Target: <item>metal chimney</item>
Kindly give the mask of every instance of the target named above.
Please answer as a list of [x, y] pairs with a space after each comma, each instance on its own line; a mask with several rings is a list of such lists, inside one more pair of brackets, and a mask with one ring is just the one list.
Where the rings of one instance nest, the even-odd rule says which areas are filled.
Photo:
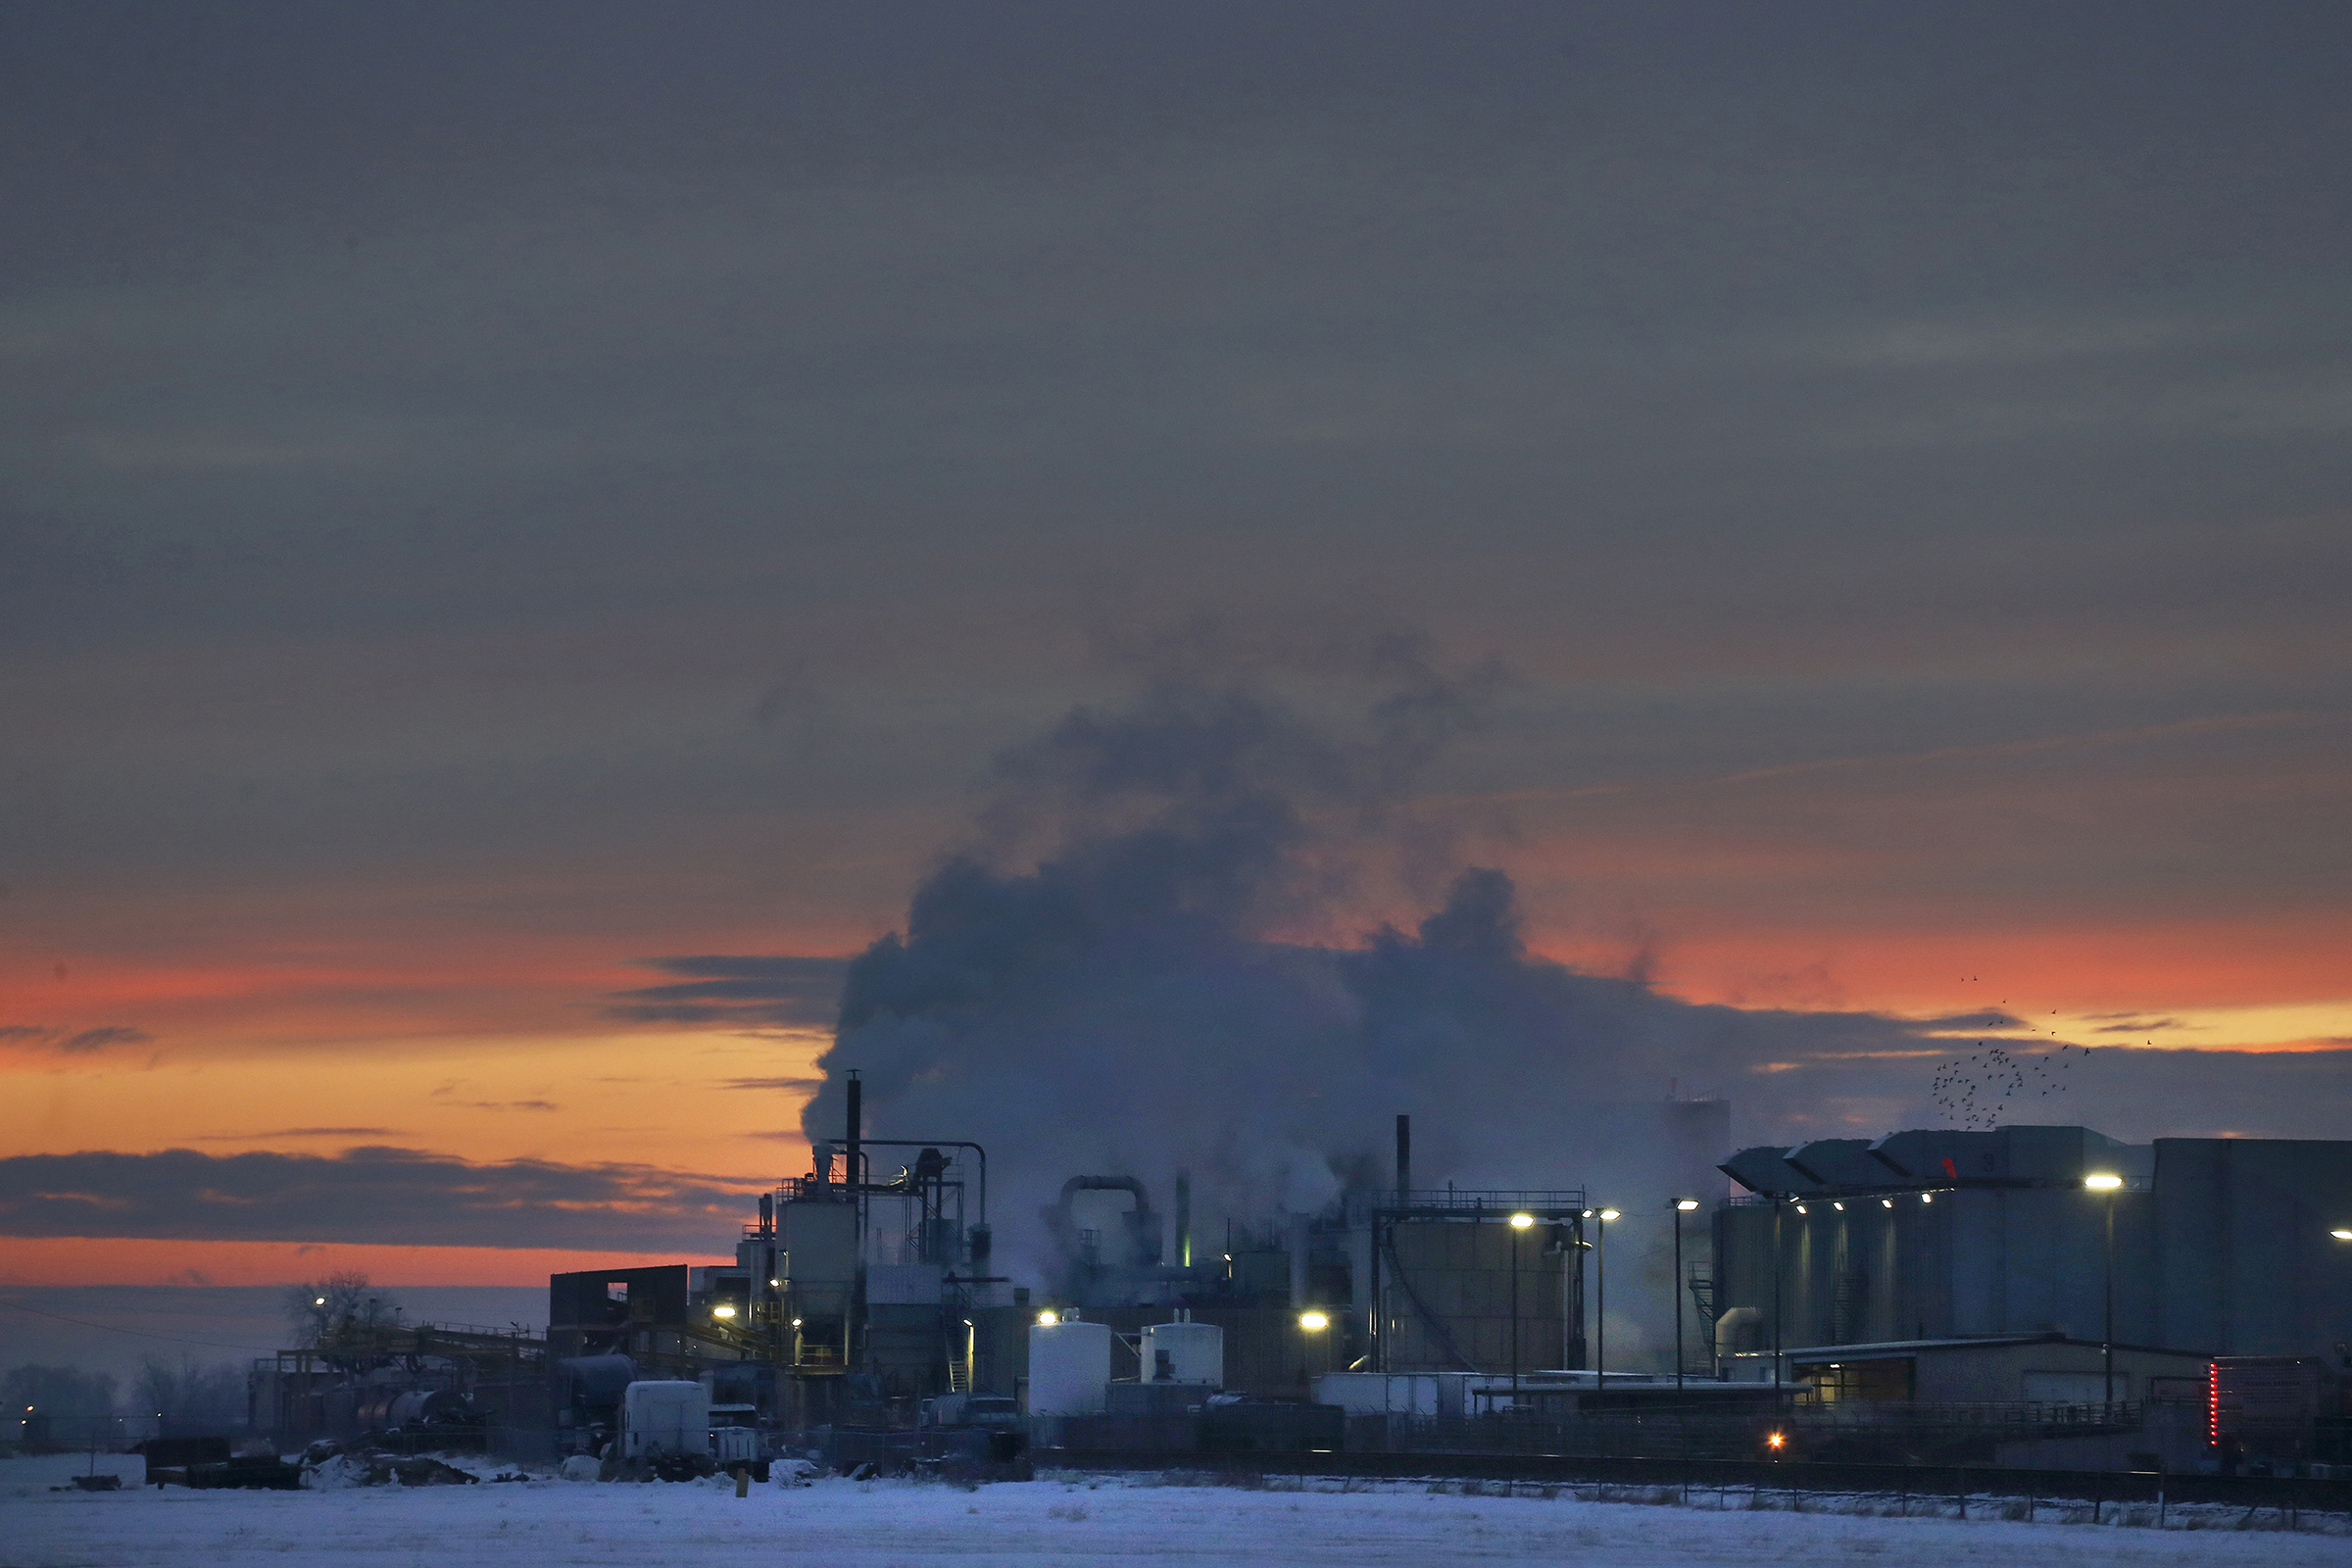
[[1175, 1260], [1178, 1267], [1188, 1269], [1192, 1267], [1191, 1181], [1189, 1171], [1178, 1170], [1175, 1180]]
[[846, 1182], [854, 1193], [862, 1181], [861, 1148], [862, 1130], [862, 1088], [858, 1070], [851, 1069], [848, 1076], [847, 1090]]

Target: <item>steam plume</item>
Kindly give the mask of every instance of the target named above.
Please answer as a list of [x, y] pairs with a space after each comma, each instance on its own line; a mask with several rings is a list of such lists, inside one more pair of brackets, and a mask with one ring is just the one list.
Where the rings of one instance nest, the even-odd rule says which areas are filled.
[[1910, 1026], [1867, 1015], [1764, 1013], [1678, 1003], [1632, 979], [1582, 974], [1526, 953], [1513, 882], [1497, 868], [1464, 868], [1414, 930], [1383, 925], [1342, 943], [1286, 934], [1333, 926], [1411, 827], [1402, 808], [1429, 761], [1476, 717], [1475, 691], [1409, 660], [1388, 669], [1350, 717], [1280, 700], [1256, 682], [1165, 677], [1123, 710], [1080, 710], [1004, 760], [974, 841], [948, 858], [914, 890], [905, 931], [878, 940], [850, 965], [827, 1079], [804, 1117], [810, 1138], [839, 1137], [843, 1071], [861, 1069], [871, 1130], [879, 1136], [973, 1138], [991, 1148], [997, 1222], [1013, 1243], [1067, 1174], [1133, 1173], [1163, 1195], [1172, 1170], [1191, 1169], [1202, 1218], [1315, 1210], [1348, 1187], [1387, 1186], [1386, 1150], [1394, 1112], [1414, 1113], [1421, 1183], [1605, 1189], [1642, 1161], [1608, 1133], [1612, 1103], [1662, 1098], [1670, 1080], [1711, 1085], [1791, 1053], [1913, 1044]]

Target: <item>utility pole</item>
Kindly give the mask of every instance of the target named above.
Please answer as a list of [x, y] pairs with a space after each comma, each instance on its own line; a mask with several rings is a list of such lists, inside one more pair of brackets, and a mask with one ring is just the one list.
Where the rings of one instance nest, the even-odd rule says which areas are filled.
[[2124, 1183], [2121, 1175], [2093, 1173], [2083, 1176], [2083, 1187], [2103, 1195], [2105, 1205], [2104, 1224], [2103, 1315], [2102, 1344], [2105, 1404], [2109, 1407], [2106, 1413], [2111, 1420], [2115, 1395], [2114, 1348], [2115, 1247], [2115, 1216], [2116, 1195]]
[[1679, 1396], [1684, 1390], [1686, 1365], [1684, 1320], [1683, 1216], [1700, 1206], [1696, 1199], [1678, 1199], [1670, 1205], [1674, 1230], [1674, 1269], [1673, 1286], [1675, 1306], [1676, 1353], [1676, 1386]]

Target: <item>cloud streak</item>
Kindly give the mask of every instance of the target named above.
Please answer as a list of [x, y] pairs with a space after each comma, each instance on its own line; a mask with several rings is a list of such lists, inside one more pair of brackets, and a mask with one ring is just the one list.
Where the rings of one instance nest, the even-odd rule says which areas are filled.
[[841, 983], [849, 961], [841, 958], [782, 956], [684, 956], [647, 960], [647, 966], [683, 978], [671, 983], [612, 993], [601, 1007], [606, 1016], [636, 1023], [735, 1024], [748, 1028], [778, 1027], [828, 1027], [836, 1017]]
[[253, 1133], [205, 1135], [197, 1141], [212, 1142], [259, 1141], [281, 1138], [348, 1137], [383, 1138], [399, 1135], [399, 1129], [380, 1127], [294, 1127]]
[[723, 1252], [756, 1183], [624, 1164], [573, 1164], [528, 1159], [475, 1164], [418, 1151], [375, 1146], [325, 1155], [261, 1152], [222, 1155], [177, 1149], [145, 1154], [105, 1152], [22, 1155], [0, 1159], [0, 1234], [27, 1237], [107, 1237], [667, 1251], [704, 1248]]
[[62, 1055], [88, 1055], [119, 1046], [150, 1044], [154, 1038], [144, 1030], [132, 1026], [113, 1025], [77, 1029], [28, 1025], [0, 1025], [0, 1043], [50, 1051]]

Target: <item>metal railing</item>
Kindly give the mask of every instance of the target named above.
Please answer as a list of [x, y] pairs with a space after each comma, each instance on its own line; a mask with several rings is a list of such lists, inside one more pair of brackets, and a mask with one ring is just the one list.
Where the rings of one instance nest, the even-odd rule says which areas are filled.
[[1366, 1206], [1389, 1210], [1440, 1210], [1469, 1214], [1485, 1213], [1502, 1215], [1525, 1210], [1554, 1218], [1580, 1215], [1589, 1202], [1584, 1189], [1547, 1190], [1481, 1190], [1449, 1189], [1382, 1192], [1369, 1200]]

